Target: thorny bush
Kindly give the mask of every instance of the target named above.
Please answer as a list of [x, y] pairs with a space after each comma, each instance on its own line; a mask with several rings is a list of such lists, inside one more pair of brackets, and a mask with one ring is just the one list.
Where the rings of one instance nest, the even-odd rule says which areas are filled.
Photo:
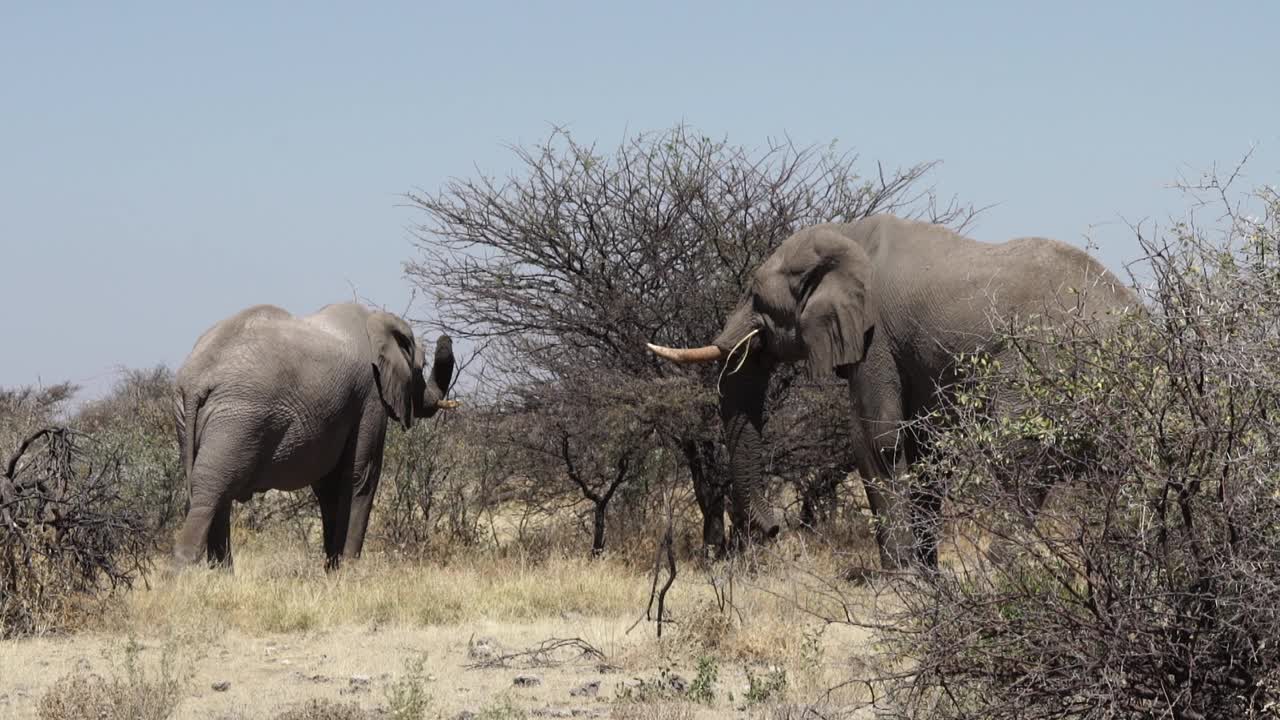
[[[1139, 233], [1149, 278], [1140, 289], [1147, 307], [1120, 319], [1112, 330], [1095, 331], [1082, 325], [1037, 328], [1034, 319], [1001, 318], [1018, 361], [1000, 363], [983, 357], [961, 359], [968, 380], [931, 433], [936, 452], [916, 476], [951, 479], [946, 517], [951, 548], [938, 572], [906, 586], [901, 628], [888, 634], [899, 650], [915, 659], [899, 705], [911, 717], [1000, 718], [1276, 718], [1280, 687], [1280, 427], [1274, 420], [1280, 398], [1280, 199], [1272, 189], [1250, 197], [1263, 207], [1261, 219], [1240, 216], [1220, 183], [1210, 183], [1228, 212], [1214, 229], [1187, 220], [1155, 238]], [[1051, 486], [1049, 499], [1037, 514], [1033, 496]]]
[[5, 466], [0, 481], [0, 638], [65, 626], [84, 602], [101, 599], [118, 588], [127, 587], [146, 570], [154, 547], [141, 509], [128, 499], [126, 460], [119, 454], [107, 452], [88, 436], [57, 426], [40, 429], [26, 438]]

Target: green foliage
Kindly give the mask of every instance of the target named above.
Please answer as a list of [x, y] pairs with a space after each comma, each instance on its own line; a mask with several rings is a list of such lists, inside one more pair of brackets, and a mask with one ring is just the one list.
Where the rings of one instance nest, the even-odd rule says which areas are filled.
[[641, 678], [634, 682], [620, 685], [615, 696], [615, 701], [621, 703], [634, 703], [649, 704], [684, 699], [689, 689], [682, 678], [674, 672], [674, 667], [662, 666], [656, 677]]
[[1150, 258], [1145, 310], [1113, 317], [1104, 329], [1081, 322], [1050, 325], [1028, 318], [1003, 318], [1005, 350], [998, 358], [960, 357], [964, 385], [951, 404], [932, 418], [928, 436], [935, 452], [920, 470], [951, 481], [947, 517], [959, 555], [953, 565], [907, 586], [901, 635], [889, 635], [917, 664], [908, 703], [943, 697], [929, 712], [939, 717], [1117, 716], [1260, 717], [1280, 686], [1280, 613], [1272, 599], [1280, 593], [1280, 433], [1271, 416], [1280, 397], [1280, 198], [1267, 190], [1252, 200], [1262, 207], [1261, 220], [1239, 216], [1232, 205], [1212, 238], [1210, 225], [1177, 224], [1162, 238], [1140, 238]]
[[427, 657], [425, 653], [420, 653], [404, 661], [405, 670], [403, 675], [385, 689], [389, 715], [395, 720], [421, 720], [427, 717], [433, 703], [433, 698], [427, 688], [428, 679], [426, 669]]
[[698, 659], [694, 678], [689, 687], [687, 695], [691, 701], [707, 705], [713, 704], [716, 696], [716, 686], [718, 679], [718, 664], [716, 658], [710, 655], [702, 655]]
[[176, 441], [173, 408], [173, 372], [162, 366], [150, 370], [126, 370], [106, 396], [88, 403], [76, 414], [73, 425], [93, 436], [104, 457], [123, 458], [123, 487], [127, 492], [126, 500], [142, 512], [151, 531], [158, 534], [175, 528], [184, 515], [187, 492]]
[[748, 705], [756, 705], [781, 699], [787, 688], [787, 675], [785, 669], [778, 667], [769, 668], [763, 675], [756, 675], [749, 666], [744, 669], [748, 686], [743, 698]]

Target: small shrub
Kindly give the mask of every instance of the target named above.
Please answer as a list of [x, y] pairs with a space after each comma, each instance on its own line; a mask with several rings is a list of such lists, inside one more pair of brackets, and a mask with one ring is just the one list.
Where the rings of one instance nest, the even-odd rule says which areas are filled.
[[29, 434], [0, 471], [0, 638], [71, 626], [81, 605], [93, 600], [104, 600], [116, 590], [126, 588], [148, 569], [155, 545], [140, 508], [130, 500], [129, 459], [89, 437], [64, 427], [50, 426]]
[[743, 698], [748, 705], [756, 705], [780, 699], [787, 686], [787, 675], [785, 669], [776, 667], [770, 669], [762, 675], [756, 675], [748, 666], [745, 670], [748, 686]]
[[303, 704], [292, 707], [275, 716], [274, 720], [373, 720], [374, 714], [361, 708], [355, 703], [340, 703], [327, 699], [309, 700]]
[[426, 717], [434, 699], [427, 689], [426, 654], [421, 653], [405, 661], [405, 674], [389, 686], [386, 691], [389, 714], [395, 720], [419, 720]]
[[138, 664], [137, 655], [141, 648], [132, 640], [126, 645], [122, 674], [107, 677], [85, 673], [71, 674], [59, 680], [40, 699], [37, 713], [40, 720], [81, 720], [87, 718], [98, 720], [164, 720], [171, 717], [183, 695], [183, 680], [175, 672], [172, 652], [167, 649], [156, 672], [147, 672]]
[[666, 701], [647, 704], [632, 704], [620, 706], [611, 714], [615, 720], [693, 720], [695, 714], [693, 705], [686, 703]]
[[718, 665], [715, 657], [708, 655], [703, 655], [698, 658], [695, 676], [689, 687], [688, 698], [694, 702], [709, 705], [714, 702], [718, 677]]
[[689, 688], [681, 677], [673, 672], [670, 667], [661, 667], [656, 677], [644, 678], [640, 679], [634, 684], [620, 686], [614, 700], [619, 703], [634, 703], [647, 704], [672, 701], [685, 698]]
[[514, 704], [510, 697], [504, 695], [499, 699], [482, 707], [476, 716], [476, 720], [523, 720], [526, 716], [525, 711]]

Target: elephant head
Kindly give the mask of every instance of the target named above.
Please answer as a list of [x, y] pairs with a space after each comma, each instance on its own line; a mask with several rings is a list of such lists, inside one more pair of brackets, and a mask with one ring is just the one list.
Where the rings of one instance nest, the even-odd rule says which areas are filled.
[[425, 351], [414, 335], [409, 325], [401, 318], [386, 312], [375, 312], [370, 315], [366, 323], [372, 354], [372, 364], [376, 383], [383, 403], [391, 417], [401, 423], [406, 430], [411, 428], [416, 418], [429, 418], [439, 410], [457, 407], [457, 402], [444, 399], [452, 379], [454, 364], [451, 337], [442, 334], [437, 340], [434, 359], [428, 377], [424, 375]]
[[805, 361], [813, 376], [837, 375], [844, 378], [863, 359], [876, 323], [869, 290], [870, 262], [864, 249], [833, 226], [817, 226], [794, 233], [755, 271], [750, 290], [730, 315], [719, 335], [707, 346], [699, 348], [670, 348], [649, 344], [649, 349], [661, 357], [679, 363], [724, 361], [725, 366], [720, 383], [720, 408], [730, 460], [735, 527], [745, 527], [753, 537], [776, 536], [780, 526], [764, 503], [764, 452], [765, 396], [772, 368], [779, 362]]

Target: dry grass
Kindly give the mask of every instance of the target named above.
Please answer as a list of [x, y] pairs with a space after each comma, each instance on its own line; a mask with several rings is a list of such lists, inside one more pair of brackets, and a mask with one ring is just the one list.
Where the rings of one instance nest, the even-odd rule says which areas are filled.
[[328, 700], [311, 700], [304, 703], [291, 707], [276, 715], [272, 720], [371, 720], [375, 715], [361, 708], [358, 704], [351, 702], [339, 702]]
[[612, 714], [613, 720], [693, 720], [697, 707], [689, 703], [664, 701], [645, 704], [627, 704], [619, 706]]
[[90, 672], [80, 671], [63, 676], [44, 693], [36, 707], [40, 720], [79, 720], [85, 718], [104, 720], [164, 720], [172, 715], [185, 694], [185, 680], [171, 652], [167, 650], [150, 669], [140, 663], [138, 657], [141, 647], [130, 640], [125, 646], [118, 665], [105, 676]]
[[283, 543], [271, 548], [265, 539], [237, 551], [234, 573], [199, 568], [156, 579], [151, 588], [132, 591], [116, 611], [103, 616], [102, 628], [122, 628], [139, 633], [203, 629], [216, 633], [234, 628], [249, 633], [295, 633], [355, 624], [394, 625], [443, 625], [482, 619], [517, 621], [559, 616], [570, 613], [615, 616], [642, 608], [648, 592], [644, 579], [616, 562], [567, 558], [552, 559], [537, 565], [520, 560], [481, 554], [467, 562], [440, 565], [371, 554], [333, 574], [323, 573], [320, 559], [297, 544]]
[[[479, 551], [466, 562], [417, 561], [373, 554], [333, 575], [324, 574], [318, 557], [298, 543], [270, 543], [266, 537], [239, 542], [234, 573], [200, 569], [153, 578], [149, 589], [139, 587], [77, 635], [0, 644], [0, 702], [0, 715], [16, 707], [20, 718], [33, 710], [13, 703], [17, 694], [44, 701], [50, 717], [95, 716], [105, 697], [143, 696], [178, 698], [174, 717], [358, 718], [389, 709], [395, 686], [411, 676], [408, 661], [426, 656], [422, 688], [431, 698], [430, 717], [450, 717], [464, 709], [483, 715], [521, 717], [538, 708], [609, 701], [611, 715], [660, 718], [717, 717], [745, 704], [757, 715], [772, 703], [825, 701], [848, 707], [865, 699], [862, 690], [851, 686], [829, 696], [825, 691], [873, 663], [868, 631], [851, 625], [822, 623], [819, 617], [840, 617], [845, 603], [870, 617], [878, 612], [874, 588], [840, 584], [840, 598], [823, 588], [847, 569], [838, 557], [794, 539], [773, 548], [752, 573], [729, 564], [705, 568], [686, 560], [667, 600], [672, 619], [659, 642], [652, 623], [632, 624], [645, 612], [651, 579], [618, 559], [586, 560], [555, 553], [538, 563]], [[506, 651], [527, 650], [552, 637], [579, 637], [601, 650], [620, 672], [600, 675], [595, 661], [571, 661], [557, 667], [473, 670], [468, 646], [479, 637], [493, 638]], [[173, 697], [116, 681], [122, 639], [138, 638], [147, 667], [190, 667], [190, 672], [167, 686], [179, 694]], [[696, 704], [685, 690], [639, 703], [614, 704], [630, 684], [661, 681], [665, 669], [693, 683], [701, 667], [717, 667], [712, 685]], [[543, 675], [544, 686], [511, 694], [511, 677], [522, 670]], [[599, 699], [570, 699], [569, 690], [592, 678], [602, 682]], [[769, 677], [786, 679], [767, 697], [753, 699]], [[372, 678], [360, 694], [350, 695], [352, 677]], [[7, 673], [2, 669], [38, 666], [41, 673]], [[211, 691], [211, 685], [230, 680], [230, 691]], [[181, 664], [159, 657], [166, 653], [183, 656]]]

